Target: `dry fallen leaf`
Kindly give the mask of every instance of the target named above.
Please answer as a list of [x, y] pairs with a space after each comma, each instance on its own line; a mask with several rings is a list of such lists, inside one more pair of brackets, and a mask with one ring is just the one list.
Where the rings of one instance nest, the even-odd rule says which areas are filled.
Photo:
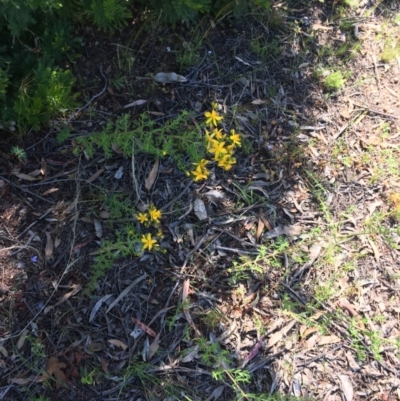
[[46, 236], [47, 240], [46, 241], [45, 254], [45, 258], [47, 261], [51, 259], [53, 254], [54, 247], [53, 242], [51, 238], [51, 236], [49, 232], [46, 232]]
[[0, 346], [0, 352], [6, 359], [8, 356], [8, 352], [1, 344]]
[[111, 148], [112, 146], [112, 150], [116, 153], [120, 155], [123, 155], [124, 153], [117, 144], [113, 143], [112, 142]]
[[30, 175], [25, 174], [21, 173], [14, 173], [18, 178], [23, 179], [29, 181], [33, 181], [40, 180], [40, 178], [36, 178]]
[[108, 341], [109, 343], [121, 348], [124, 350], [126, 350], [128, 347], [129, 346], [125, 343], [117, 339], [109, 339]]
[[49, 189], [43, 192], [42, 196], [46, 196], [52, 193], [59, 191], [59, 189], [57, 188], [49, 188]]
[[99, 220], [95, 219], [93, 219], [93, 221], [95, 228], [96, 235], [98, 238], [102, 238], [102, 226]]
[[160, 334], [159, 332], [151, 344], [149, 348], [148, 356], [147, 360], [151, 360], [151, 359], [155, 354], [158, 351], [160, 343]]
[[226, 196], [225, 195], [224, 193], [218, 190], [213, 189], [205, 193], [210, 202], [220, 202], [224, 200]]
[[20, 350], [23, 346], [25, 343], [27, 337], [29, 333], [29, 331], [28, 330], [24, 330], [21, 334], [18, 340], [17, 345], [17, 349]]
[[195, 358], [199, 358], [198, 357], [199, 346], [197, 344], [182, 360], [181, 362], [186, 363], [192, 362]]
[[57, 237], [54, 242], [54, 248], [57, 249], [61, 243], [61, 239], [58, 237]]
[[46, 162], [43, 157], [41, 160], [41, 167], [40, 171], [43, 176], [46, 177], [48, 173], [48, 167]]
[[108, 294], [106, 295], [105, 295], [97, 301], [90, 314], [89, 318], [89, 322], [92, 322], [94, 319], [98, 311], [104, 302], [108, 300], [112, 295], [113, 294]]
[[350, 379], [347, 375], [338, 375], [339, 378], [341, 382], [342, 391], [343, 391], [346, 401], [352, 401], [354, 392], [353, 390], [353, 386]]
[[148, 190], [150, 190], [154, 183], [158, 173], [159, 161], [157, 158], [149, 174], [145, 180], [145, 188]]
[[119, 180], [120, 179], [123, 177], [124, 167], [122, 166], [120, 166], [118, 170], [116, 172], [114, 176], [114, 178]]
[[267, 344], [267, 348], [274, 346], [277, 343], [287, 334], [296, 323], [296, 320], [292, 319], [294, 320], [291, 321], [285, 326], [280, 330], [272, 335], [269, 339]]
[[138, 327], [149, 335], [153, 337], [156, 337], [156, 333], [149, 327], [143, 323], [141, 322], [137, 319], [132, 317], [132, 320]]
[[50, 357], [48, 361], [47, 362], [46, 366], [47, 376], [46, 373], [43, 377], [44, 381], [53, 375], [57, 378], [56, 387], [58, 389], [62, 386], [66, 386], [69, 382], [68, 378], [63, 370], [67, 367], [66, 363], [62, 362], [61, 363], [57, 357]]
[[264, 236], [264, 237], [269, 239], [278, 237], [282, 235], [293, 236], [295, 236], [300, 235], [302, 231], [302, 227], [297, 225], [291, 225], [283, 227], [279, 225], [276, 227], [271, 231], [267, 232]]
[[181, 82], [185, 82], [188, 80], [183, 76], [179, 75], [173, 72], [159, 72], [153, 76], [153, 80], [159, 83], [164, 83]]
[[251, 102], [251, 103], [255, 105], [258, 105], [267, 103], [267, 101], [265, 100], [260, 99], [256, 99]]
[[106, 313], [107, 313], [123, 298], [131, 291], [134, 286], [147, 277], [147, 275], [146, 273], [144, 274], [133, 281], [129, 286], [124, 289], [121, 293], [109, 306]]
[[60, 298], [54, 305], [48, 306], [44, 309], [44, 314], [46, 314], [51, 310], [62, 303], [69, 299], [72, 296], [76, 294], [81, 290], [82, 286], [79, 284], [74, 284], [72, 285], [71, 286], [72, 290], [69, 292], [60, 297]]
[[183, 311], [186, 319], [198, 336], [201, 336], [201, 334], [197, 327], [194, 323], [189, 311], [190, 299], [188, 299], [189, 290], [190, 286], [190, 281], [191, 280], [187, 279], [183, 282], [182, 291], [182, 299]]
[[143, 99], [139, 99], [135, 101], [124, 106], [124, 108], [128, 108], [130, 107], [142, 105], [146, 103], [148, 101]]
[[258, 242], [260, 238], [265, 226], [263, 221], [259, 215], [257, 230], [256, 235], [256, 241]]
[[196, 199], [194, 202], [194, 211], [197, 217], [200, 221], [207, 219], [208, 216], [206, 208], [204, 203], [201, 199], [197, 198]]
[[[26, 378], [14, 378], [10, 379], [10, 383], [20, 385], [26, 385], [26, 384], [38, 381], [37, 379], [37, 375], [32, 375]], [[4, 395], [2, 394], [0, 394], [0, 395]], [[5, 397], [4, 399], [6, 399]]]
[[155, 111], [150, 111], [147, 113], [157, 116], [164, 116], [165, 114], [166, 113]]
[[335, 335], [331, 335], [327, 336], [322, 336], [318, 341], [318, 345], [324, 345], [338, 343], [342, 341], [343, 340], [339, 337]]
[[91, 183], [97, 179], [105, 170], [104, 168], [101, 168], [90, 177], [86, 180], [86, 183]]
[[217, 387], [205, 401], [217, 401], [218, 399], [222, 394], [225, 387], [226, 386], [222, 386], [224, 385]]

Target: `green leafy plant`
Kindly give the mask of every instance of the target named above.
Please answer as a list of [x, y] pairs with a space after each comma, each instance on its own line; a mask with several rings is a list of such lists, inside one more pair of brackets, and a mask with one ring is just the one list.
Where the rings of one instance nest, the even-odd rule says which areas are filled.
[[17, 146], [15, 146], [11, 148], [11, 154], [15, 156], [20, 161], [24, 161], [28, 158], [27, 157], [25, 150]]
[[267, 61], [281, 54], [284, 48], [281, 41], [278, 39], [268, 39], [263, 35], [259, 35], [250, 41], [250, 50], [264, 61]]
[[37, 396], [33, 397], [29, 397], [29, 401], [52, 401], [48, 398], [43, 396]]
[[127, 25], [127, 19], [132, 18], [132, 14], [129, 8], [129, 2], [122, 0], [93, 0], [91, 7], [93, 19], [96, 25], [100, 28], [108, 31], [113, 32], [117, 29]]
[[384, 47], [382, 52], [380, 56], [382, 61], [386, 62], [388, 63], [397, 58], [400, 57], [400, 39], [395, 39], [391, 37], [385, 40]]
[[326, 89], [330, 91], [336, 91], [340, 89], [344, 84], [345, 83], [345, 79], [341, 71], [336, 71], [331, 73], [324, 79], [323, 84]]
[[88, 385], [92, 385], [94, 381], [94, 375], [96, 371], [94, 370], [90, 372], [89, 373], [86, 367], [82, 368], [81, 377], [81, 383], [84, 384]]
[[78, 146], [74, 151], [77, 153], [84, 149], [89, 156], [93, 155], [96, 147], [100, 148], [108, 158], [112, 156], [112, 146], [116, 146], [122, 151], [124, 155], [129, 156], [133, 154], [144, 153], [157, 157], [171, 157], [176, 163], [179, 168], [183, 171], [187, 169], [187, 164], [184, 160], [195, 161], [201, 160], [204, 150], [203, 141], [196, 127], [190, 123], [188, 112], [183, 112], [174, 119], [166, 121], [164, 125], [160, 126], [149, 117], [145, 112], [137, 120], [132, 121], [130, 115], [126, 114], [121, 117], [115, 122], [108, 122], [102, 131], [85, 136], [79, 137], [75, 140]]

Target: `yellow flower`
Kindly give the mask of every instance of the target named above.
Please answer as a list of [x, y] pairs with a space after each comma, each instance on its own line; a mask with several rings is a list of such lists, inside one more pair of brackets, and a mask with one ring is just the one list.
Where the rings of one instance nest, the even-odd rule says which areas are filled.
[[230, 155], [224, 155], [218, 162], [218, 166], [222, 168], [227, 171], [231, 169], [234, 164], [236, 163], [236, 159], [234, 158]]
[[205, 133], [205, 141], [207, 142], [211, 142], [209, 141], [213, 140], [214, 136], [214, 133], [209, 132], [206, 128]]
[[149, 209], [149, 213], [150, 219], [151, 220], [157, 223], [159, 223], [159, 221], [162, 216], [162, 212], [159, 210], [153, 205], [151, 205]]
[[232, 143], [233, 144], [240, 147], [241, 145], [241, 138], [239, 134], [235, 133], [235, 130], [233, 129], [229, 132], [231, 133], [230, 137], [229, 137]]
[[215, 160], [219, 159], [221, 156], [226, 154], [227, 152], [227, 150], [225, 148], [225, 142], [221, 141], [221, 143], [215, 140], [212, 142], [212, 146], [209, 150], [210, 153], [214, 154], [214, 156]]
[[193, 176], [194, 181], [196, 182], [205, 179], [207, 179], [210, 173], [210, 171], [205, 168], [206, 167], [202, 168], [199, 165], [195, 170], [191, 172]]
[[196, 163], [194, 163], [192, 164], [198, 167], [196, 169], [200, 168], [201, 169], [205, 169], [206, 165], [210, 162], [209, 161], [205, 159], [201, 159], [200, 162]]
[[142, 224], [143, 224], [148, 221], [148, 217], [147, 214], [143, 213], [138, 213], [137, 218], [138, 221]]
[[235, 148], [235, 144], [230, 144], [226, 146], [226, 147], [228, 153], [232, 153], [233, 154]]
[[225, 135], [223, 134], [222, 129], [220, 129], [214, 128], [213, 133], [216, 139], [220, 140], [224, 138]]
[[218, 125], [218, 121], [220, 121], [223, 119], [221, 115], [220, 117], [217, 112], [214, 109], [210, 112], [205, 112], [204, 114], [207, 119], [205, 124], [217, 126]]
[[143, 245], [142, 248], [144, 250], [148, 249], [150, 251], [152, 248], [157, 242], [156, 240], [152, 239], [152, 237], [150, 233], [147, 234], [142, 236], [141, 241]]

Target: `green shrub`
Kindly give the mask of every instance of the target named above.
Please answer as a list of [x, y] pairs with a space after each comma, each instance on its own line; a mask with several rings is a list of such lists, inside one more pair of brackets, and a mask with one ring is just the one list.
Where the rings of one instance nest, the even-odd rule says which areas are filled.
[[269, 11], [271, 5], [269, 0], [216, 0], [83, 0], [1, 0], [0, 5], [0, 87], [0, 124], [10, 131], [24, 132], [31, 128], [37, 128], [55, 115], [69, 110], [77, 105], [77, 93], [73, 94], [72, 90], [75, 80], [69, 70], [60, 67], [61, 61], [66, 58], [71, 61], [78, 56], [81, 40], [75, 36], [76, 25], [94, 24], [101, 30], [112, 32], [119, 28], [126, 26], [133, 15], [133, 8], [138, 13], [147, 10], [160, 17], [163, 21], [172, 23], [193, 21], [199, 16], [209, 13], [219, 18], [230, 14], [242, 16], [244, 12], [257, 8]]

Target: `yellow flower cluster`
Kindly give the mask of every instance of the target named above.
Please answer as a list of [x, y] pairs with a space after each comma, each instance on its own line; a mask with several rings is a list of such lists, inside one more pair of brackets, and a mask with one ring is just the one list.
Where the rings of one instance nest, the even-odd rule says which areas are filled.
[[[241, 147], [241, 139], [240, 134], [236, 133], [234, 129], [230, 130], [229, 134], [224, 133], [222, 129], [218, 129], [218, 125], [223, 119], [216, 110], [216, 105], [214, 104], [211, 112], [207, 112], [204, 114], [206, 118], [206, 123], [209, 128], [205, 132], [205, 139], [207, 152], [213, 156], [213, 160], [217, 163], [217, 166], [222, 168], [228, 172], [236, 162], [236, 160], [233, 156], [236, 147]], [[207, 159], [201, 159], [201, 161], [197, 163], [192, 163], [196, 166], [190, 173], [195, 181], [200, 181], [208, 178], [210, 172], [206, 166], [209, 162]]]
[[[162, 212], [153, 205], [155, 204], [151, 204], [147, 213], [140, 212], [136, 216], [137, 220], [142, 224], [146, 226], [152, 225], [158, 229], [157, 235], [160, 236], [163, 234], [159, 228], [160, 220], [162, 216]], [[157, 240], [152, 238], [152, 234], [148, 233], [141, 236], [142, 249], [143, 251], [147, 249], [150, 250], [157, 245]]]

